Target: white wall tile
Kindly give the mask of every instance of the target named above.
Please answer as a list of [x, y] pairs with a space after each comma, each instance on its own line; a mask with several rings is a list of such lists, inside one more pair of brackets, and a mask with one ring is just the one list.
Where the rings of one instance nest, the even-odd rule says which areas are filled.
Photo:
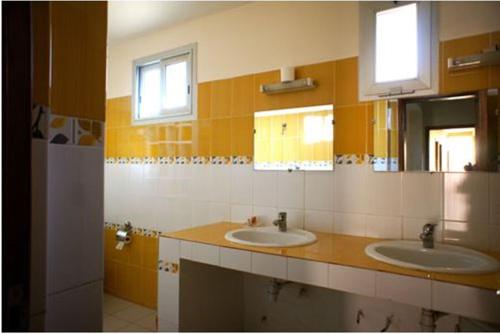
[[403, 217], [403, 239], [408, 240], [419, 240], [420, 233], [421, 233], [424, 225], [428, 223], [436, 224], [434, 232], [434, 240], [437, 242], [442, 242], [443, 221], [437, 221], [433, 219], [415, 218], [409, 218]]
[[159, 231], [165, 232], [172, 231], [172, 221], [174, 213], [173, 203], [170, 198], [157, 196], [153, 199], [155, 206], [156, 224]]
[[221, 247], [220, 250], [220, 263], [221, 267], [247, 272], [251, 272], [251, 252]]
[[192, 165], [192, 181], [190, 185], [191, 191], [190, 190], [192, 200], [209, 201], [210, 199], [211, 172], [210, 165]]
[[47, 282], [48, 294], [69, 289], [103, 277], [102, 259], [103, 249], [103, 229], [104, 217], [103, 200], [104, 168], [103, 153], [101, 149], [62, 145], [49, 145], [48, 151], [47, 202]]
[[209, 203], [209, 223], [212, 223], [228, 221], [230, 220], [231, 213], [230, 212], [230, 205], [227, 203], [211, 203], [213, 202]]
[[237, 205], [233, 204], [232, 206], [231, 204], [231, 214], [230, 221], [233, 222], [242, 223], [246, 223], [248, 218], [252, 217], [253, 213], [253, 207], [250, 205]]
[[454, 284], [434, 281], [432, 283], [432, 309], [449, 313], [458, 314], [469, 317], [499, 324], [500, 320], [498, 316], [500, 313], [500, 299], [494, 290], [486, 290]]
[[320, 210], [333, 211], [335, 207], [334, 205], [335, 177], [335, 173], [330, 171], [314, 171], [312, 172], [305, 172], [305, 206], [306, 210]]
[[495, 225], [500, 226], [500, 173], [489, 173], [489, 188], [490, 210], [490, 214], [489, 219], [490, 223]]
[[253, 202], [254, 206], [260, 206], [275, 207], [277, 203], [277, 173], [274, 171], [253, 171]]
[[272, 225], [273, 220], [277, 219], [278, 212], [276, 208], [272, 207], [266, 207], [254, 206], [253, 209], [253, 215], [256, 216], [258, 224], [266, 226]]
[[367, 192], [366, 175], [368, 171], [368, 167], [364, 166], [344, 165], [337, 165], [335, 172], [336, 173], [335, 180], [335, 210], [339, 212], [350, 213], [365, 213], [367, 206]]
[[180, 241], [176, 239], [169, 238], [163, 237], [159, 237], [159, 252], [158, 256], [160, 260], [178, 263], [180, 256]]
[[305, 212], [305, 229], [309, 231], [318, 232], [329, 233], [333, 233], [334, 213], [329, 211], [323, 211], [309, 210]]
[[175, 198], [168, 201], [171, 203], [172, 207], [173, 214], [171, 222], [171, 231], [175, 231], [185, 229], [191, 227], [192, 217], [192, 213], [191, 209], [192, 203], [189, 199], [179, 199]]
[[253, 204], [253, 168], [252, 164], [247, 164], [243, 165], [233, 165], [231, 168], [231, 190], [230, 201], [232, 204], [249, 205]]
[[470, 173], [444, 173], [444, 219], [449, 220], [466, 221], [480, 223], [486, 223], [489, 218], [488, 174], [480, 172], [474, 172]]
[[328, 264], [319, 262], [303, 260], [300, 259], [288, 258], [288, 274], [287, 279], [293, 281], [317, 286], [328, 287]]
[[179, 327], [177, 323], [173, 323], [169, 321], [158, 318], [158, 332], [179, 332]]
[[366, 213], [368, 214], [384, 216], [397, 216], [401, 215], [402, 177], [402, 173], [397, 173], [393, 172], [389, 173], [384, 173], [369, 171], [366, 176], [366, 182], [363, 189], [367, 195]]
[[203, 263], [217, 266], [220, 262], [219, 261], [219, 247], [217, 246], [210, 245], [198, 243], [192, 243], [192, 255], [191, 259], [194, 261]]
[[287, 279], [287, 258], [279, 256], [257, 253], [253, 252], [252, 255], [252, 273], [260, 275], [283, 279]]
[[443, 179], [443, 173], [429, 173], [425, 172], [421, 173], [417, 172], [408, 172], [403, 174], [403, 202], [402, 215], [406, 217], [421, 218], [430, 218], [438, 220], [442, 218]]
[[481, 250], [487, 250], [489, 246], [489, 225], [485, 224], [479, 224], [463, 222], [448, 221], [444, 221], [443, 242], [459, 245], [466, 246]]
[[48, 296], [45, 320], [45, 331], [52, 332], [98, 332], [102, 330], [102, 318], [103, 314], [102, 309], [102, 281], [97, 281], [76, 288], [64, 291], [60, 293]]
[[379, 216], [365, 215], [366, 231], [366, 236], [369, 237], [379, 238], [398, 239], [402, 238], [402, 217], [389, 217]]
[[344, 266], [334, 265], [329, 265], [329, 287], [337, 290], [373, 297], [375, 296], [375, 271]]
[[205, 225], [209, 223], [209, 213], [210, 211], [209, 202], [205, 201], [192, 201], [192, 208], [191, 206], [192, 214], [192, 220], [191, 224], [193, 227]]
[[366, 224], [365, 215], [357, 214], [353, 214], [335, 213], [334, 218], [334, 233], [351, 235], [358, 236], [366, 236]]
[[277, 179], [278, 179], [277, 194], [277, 203], [278, 207], [284, 207], [296, 209], [304, 209], [304, 172], [300, 171], [286, 172], [288, 171], [279, 171]]
[[192, 244], [194, 243], [187, 241], [182, 241], [181, 239], [180, 244], [180, 257], [184, 259], [188, 259], [191, 260], [192, 258]]
[[380, 272], [376, 272], [376, 297], [381, 298], [425, 308], [431, 308], [431, 280], [417, 278]]
[[179, 273], [173, 273], [162, 271], [158, 271], [158, 308], [157, 310], [158, 318], [170, 323], [173, 324], [178, 324], [179, 318]]
[[230, 198], [231, 180], [231, 165], [211, 165], [210, 190], [210, 201], [215, 202], [225, 203], [229, 203]]
[[[299, 210], [291, 208], [278, 208], [278, 215], [280, 211], [281, 212], [286, 212], [287, 214], [287, 226], [290, 227], [302, 229], [304, 228], [304, 217], [305, 213], [303, 210]], [[273, 219], [277, 219], [278, 217], [277, 216]]]

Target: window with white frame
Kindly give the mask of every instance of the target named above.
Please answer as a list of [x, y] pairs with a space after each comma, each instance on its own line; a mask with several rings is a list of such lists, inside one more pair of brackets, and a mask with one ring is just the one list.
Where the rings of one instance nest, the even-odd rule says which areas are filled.
[[368, 100], [400, 95], [426, 95], [437, 93], [437, 26], [435, 22], [436, 15], [433, 2], [360, 2], [359, 20], [360, 24], [359, 87], [360, 100]]
[[134, 83], [133, 98], [133, 120], [134, 124], [152, 123], [174, 121], [192, 120], [196, 118], [196, 44], [186, 46], [168, 51], [163, 53], [135, 60], [133, 66]]

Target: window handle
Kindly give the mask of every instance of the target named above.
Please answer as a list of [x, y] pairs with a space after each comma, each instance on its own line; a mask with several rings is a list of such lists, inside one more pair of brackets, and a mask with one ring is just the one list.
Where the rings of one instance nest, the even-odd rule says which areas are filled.
[[400, 95], [411, 94], [415, 92], [415, 90], [403, 90], [403, 88], [401, 87], [393, 87], [395, 88], [390, 88], [388, 92], [378, 95], [378, 97], [385, 97], [396, 96]]

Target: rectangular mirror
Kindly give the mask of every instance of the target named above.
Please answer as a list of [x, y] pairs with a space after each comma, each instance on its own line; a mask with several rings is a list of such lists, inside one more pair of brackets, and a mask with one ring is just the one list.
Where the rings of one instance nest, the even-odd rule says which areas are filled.
[[374, 171], [403, 171], [455, 172], [478, 171], [499, 171], [499, 154], [500, 140], [498, 133], [500, 119], [498, 115], [499, 98], [497, 89], [489, 89], [465, 94], [411, 99], [376, 101], [374, 107]]
[[333, 142], [334, 138], [333, 105], [322, 105], [306, 107], [261, 111], [254, 113], [254, 170], [333, 170]]

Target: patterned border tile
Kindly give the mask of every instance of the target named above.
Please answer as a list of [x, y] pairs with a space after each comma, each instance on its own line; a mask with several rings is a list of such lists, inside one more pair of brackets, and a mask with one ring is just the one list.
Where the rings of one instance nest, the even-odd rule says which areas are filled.
[[230, 157], [218, 156], [212, 156], [210, 160], [211, 162], [211, 164], [218, 165], [222, 165], [229, 164], [231, 163], [231, 159]]
[[96, 146], [103, 147], [103, 139], [104, 123], [99, 121], [94, 120], [74, 118], [74, 129], [75, 133], [74, 136], [74, 140], [75, 144], [83, 146]]
[[40, 104], [36, 104], [32, 110], [32, 126], [31, 130], [32, 134], [32, 138], [37, 139], [48, 139], [48, 119], [51, 113], [50, 108]]
[[74, 144], [73, 127], [73, 118], [59, 115], [49, 114], [49, 122], [48, 137], [49, 143], [54, 144], [63, 144], [69, 145]]
[[[148, 237], [155, 237], [159, 236], [160, 232], [159, 231], [142, 228], [134, 227], [132, 229], [132, 234], [135, 235], [140, 235]], [[115, 230], [119, 229], [121, 226], [121, 224], [106, 222], [104, 224], [104, 229]]]

